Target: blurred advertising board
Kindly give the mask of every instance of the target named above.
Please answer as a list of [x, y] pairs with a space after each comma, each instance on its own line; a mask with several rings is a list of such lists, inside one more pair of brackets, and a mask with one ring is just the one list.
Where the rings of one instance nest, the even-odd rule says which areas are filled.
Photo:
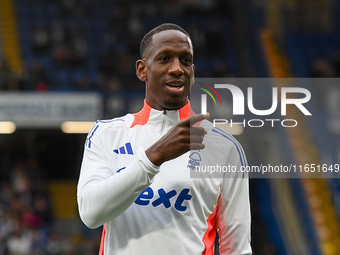
[[43, 93], [6, 93], [2, 92], [0, 95], [0, 121], [9, 121], [14, 122], [17, 127], [26, 128], [59, 128], [61, 124], [66, 121], [95, 121], [103, 117], [103, 101], [101, 95], [96, 93], [61, 93], [57, 92]]

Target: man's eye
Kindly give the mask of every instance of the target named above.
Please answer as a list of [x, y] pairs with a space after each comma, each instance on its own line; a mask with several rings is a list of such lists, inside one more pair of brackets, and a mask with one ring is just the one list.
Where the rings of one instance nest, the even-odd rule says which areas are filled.
[[187, 64], [191, 64], [192, 63], [192, 59], [189, 57], [187, 57], [183, 59], [183, 62]]
[[170, 59], [171, 58], [167, 56], [163, 56], [159, 58], [159, 61], [169, 61]]

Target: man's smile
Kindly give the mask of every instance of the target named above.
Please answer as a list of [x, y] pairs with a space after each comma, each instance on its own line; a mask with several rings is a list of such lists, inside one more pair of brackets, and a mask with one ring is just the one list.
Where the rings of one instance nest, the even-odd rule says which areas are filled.
[[174, 93], [179, 93], [184, 91], [184, 88], [185, 82], [181, 80], [175, 79], [174, 80], [170, 80], [165, 83], [165, 84], [170, 91]]

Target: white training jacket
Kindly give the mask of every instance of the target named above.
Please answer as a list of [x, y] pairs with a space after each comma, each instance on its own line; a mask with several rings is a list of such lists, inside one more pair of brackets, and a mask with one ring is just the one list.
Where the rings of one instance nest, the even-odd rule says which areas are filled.
[[132, 255], [137, 254], [154, 255], [202, 255], [214, 254], [214, 243], [217, 229], [220, 239], [220, 253], [232, 255], [251, 254], [250, 237], [250, 213], [248, 179], [246, 174], [241, 171], [246, 165], [246, 159], [242, 147], [232, 136], [220, 129], [214, 128], [210, 122], [205, 120], [200, 123], [208, 132], [203, 141], [206, 146], [204, 150], [190, 151], [175, 159], [163, 163], [160, 167], [153, 164], [145, 154], [145, 150], [163, 136], [179, 121], [188, 118], [192, 113], [189, 103], [179, 110], [160, 111], [153, 109], [144, 101], [144, 107], [140, 112], [106, 121], [97, 121], [87, 136], [77, 191], [78, 206], [81, 219], [90, 229], [104, 225], [99, 255]]

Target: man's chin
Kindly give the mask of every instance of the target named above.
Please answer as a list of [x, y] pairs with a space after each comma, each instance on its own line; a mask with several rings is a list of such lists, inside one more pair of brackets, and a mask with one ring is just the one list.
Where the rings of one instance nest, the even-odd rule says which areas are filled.
[[177, 110], [183, 107], [188, 101], [187, 99], [183, 101], [171, 102], [164, 102], [164, 106], [165, 110]]

